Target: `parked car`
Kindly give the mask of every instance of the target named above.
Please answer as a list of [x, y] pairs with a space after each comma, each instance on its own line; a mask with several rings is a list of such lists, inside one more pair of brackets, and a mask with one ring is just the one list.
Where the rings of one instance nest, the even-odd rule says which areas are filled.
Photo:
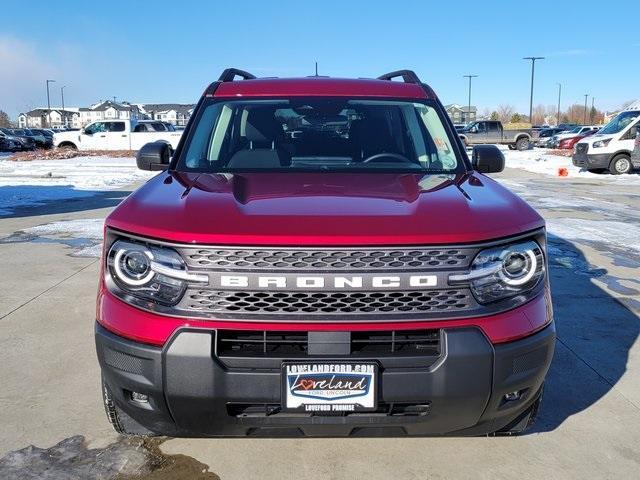
[[576, 143], [585, 138], [594, 134], [598, 132], [599, 129], [593, 129], [584, 132], [578, 135], [561, 139], [558, 143], [557, 148], [562, 149], [573, 149]]
[[7, 151], [13, 152], [17, 151], [24, 150], [24, 143], [18, 138], [7, 134], [0, 128], [0, 151], [6, 152]]
[[622, 174], [631, 172], [635, 165], [631, 160], [631, 154], [634, 149], [640, 118], [640, 110], [627, 110], [620, 113], [595, 134], [579, 141], [574, 147], [573, 164], [589, 171], [599, 173], [607, 170], [614, 174]]
[[568, 131], [573, 129], [579, 126], [581, 126], [575, 123], [561, 123], [557, 125], [557, 128], [559, 128], [563, 130], [564, 131]]
[[[106, 219], [95, 334], [106, 414], [116, 431], [126, 434], [186, 436], [240, 436], [278, 432], [331, 436], [401, 431], [411, 435], [475, 435], [520, 433], [531, 424], [539, 407], [544, 379], [553, 356], [555, 339], [543, 217], [505, 187], [485, 175], [503, 170], [505, 157], [496, 145], [476, 145], [469, 160], [437, 95], [411, 71], [403, 70], [372, 79], [344, 80], [331, 78], [261, 79], [238, 69], [228, 69], [203, 92], [177, 152], [161, 141], [147, 144], [137, 154], [138, 168], [160, 172], [119, 204]], [[285, 136], [284, 124], [297, 133]]]
[[574, 136], [580, 135], [587, 132], [599, 130], [600, 126], [579, 126], [567, 131], [559, 133], [553, 136], [553, 138], [549, 141], [548, 146], [551, 148], [559, 148], [560, 141], [566, 138], [570, 138]]
[[163, 132], [170, 131], [175, 132], [176, 130], [172, 124], [166, 122], [145, 120], [142, 120], [137, 122], [136, 126], [134, 128], [134, 132]]
[[36, 129], [23, 129], [24, 132], [35, 140], [37, 148], [41, 148], [46, 149], [51, 148], [53, 144], [53, 137], [40, 132]]
[[22, 150], [32, 150], [37, 147], [35, 139], [31, 135], [27, 135], [25, 131], [21, 129], [0, 128], [0, 131], [4, 132], [6, 135], [11, 136], [17, 138], [21, 141], [23, 146]]
[[471, 123], [459, 132], [459, 137], [466, 146], [470, 146], [480, 144], [499, 144], [508, 145], [509, 149], [527, 150], [532, 147], [532, 143], [538, 136], [538, 132], [532, 129], [525, 129], [505, 130], [500, 121], [477, 121]]
[[554, 135], [565, 131], [565, 129], [560, 127], [553, 127], [549, 128], [546, 128], [540, 131], [537, 139], [535, 139], [534, 144], [539, 147], [543, 147], [548, 148], [550, 142]]
[[161, 141], [168, 143], [175, 149], [181, 137], [181, 132], [155, 131], [150, 130], [144, 131], [135, 131], [139, 123], [150, 125], [154, 122], [137, 122], [133, 120], [106, 120], [91, 123], [79, 132], [74, 131], [64, 132], [54, 134], [54, 146], [61, 148], [69, 148], [81, 150], [138, 150], [145, 144], [150, 142]]

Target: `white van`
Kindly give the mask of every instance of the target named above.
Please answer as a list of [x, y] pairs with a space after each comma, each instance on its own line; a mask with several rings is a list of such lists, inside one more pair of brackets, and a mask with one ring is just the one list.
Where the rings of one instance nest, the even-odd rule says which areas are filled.
[[572, 160], [574, 165], [592, 172], [600, 172], [608, 170], [613, 174], [621, 174], [628, 173], [635, 168], [640, 168], [640, 164], [632, 163], [631, 154], [634, 148], [634, 143], [640, 120], [640, 110], [633, 109], [621, 112], [597, 133], [582, 140], [576, 144]]

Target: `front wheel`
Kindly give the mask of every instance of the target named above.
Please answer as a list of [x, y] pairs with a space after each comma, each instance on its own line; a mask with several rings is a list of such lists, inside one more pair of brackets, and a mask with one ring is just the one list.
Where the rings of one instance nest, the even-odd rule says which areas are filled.
[[516, 142], [515, 146], [517, 150], [522, 151], [528, 150], [530, 147], [530, 143], [529, 139], [525, 137], [520, 137]]
[[609, 169], [610, 173], [616, 175], [629, 173], [632, 168], [631, 162], [629, 156], [624, 154], [620, 154], [613, 158], [610, 164]]
[[509, 150], [516, 150], [516, 149], [515, 145], [513, 145], [509, 144], [508, 147]]

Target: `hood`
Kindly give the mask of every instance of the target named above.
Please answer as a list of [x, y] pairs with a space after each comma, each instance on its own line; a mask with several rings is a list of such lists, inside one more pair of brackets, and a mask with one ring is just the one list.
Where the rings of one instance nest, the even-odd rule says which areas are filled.
[[591, 135], [584, 138], [580, 140], [580, 143], [586, 143], [590, 145], [595, 142], [609, 139], [613, 139], [613, 138], [618, 136], [620, 134], [600, 134], [596, 133], [596, 134]]
[[174, 242], [231, 245], [409, 245], [463, 243], [488, 240], [517, 234], [544, 226], [542, 218], [522, 200], [493, 180], [480, 174], [441, 175], [336, 173], [275, 173], [211, 174], [164, 172], [149, 181], [117, 207], [106, 220], [108, 226], [131, 233]]

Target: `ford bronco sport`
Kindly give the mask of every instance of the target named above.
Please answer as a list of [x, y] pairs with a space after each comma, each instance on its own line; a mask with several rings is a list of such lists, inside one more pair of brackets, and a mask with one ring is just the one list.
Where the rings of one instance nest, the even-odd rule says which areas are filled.
[[500, 172], [505, 159], [495, 145], [475, 146], [470, 161], [436, 94], [411, 71], [392, 72], [375, 79], [294, 78], [290, 79], [257, 78], [241, 70], [229, 69], [204, 92], [174, 153], [166, 142], [149, 143], [138, 152], [138, 167], [161, 172], [122, 202], [107, 218], [97, 309], [96, 339], [107, 416], [116, 430], [124, 434], [187, 436], [301, 435], [314, 436], [383, 435], [476, 435], [520, 433], [535, 419], [554, 349], [555, 335], [548, 278], [544, 221], [530, 206], [483, 173]]

